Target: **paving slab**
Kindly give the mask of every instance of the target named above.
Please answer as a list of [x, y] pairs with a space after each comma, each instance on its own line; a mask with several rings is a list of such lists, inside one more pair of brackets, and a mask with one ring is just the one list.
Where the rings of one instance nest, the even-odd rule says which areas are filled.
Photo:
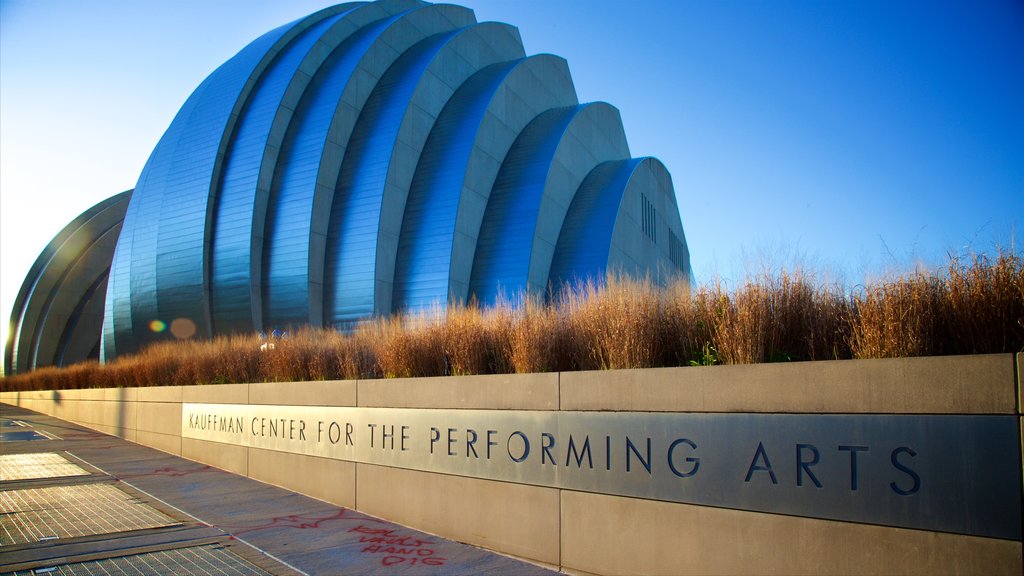
[[21, 408], [0, 404], [0, 425], [9, 438], [0, 445], [2, 455], [49, 454], [38, 458], [51, 464], [64, 461], [80, 467], [88, 474], [14, 479], [16, 464], [35, 460], [8, 458], [1, 489], [12, 502], [16, 494], [47, 487], [110, 486], [125, 493], [127, 497], [168, 516], [174, 523], [163, 527], [17, 543], [0, 541], [0, 573], [19, 573], [60, 564], [69, 573], [92, 562], [91, 568], [128, 570], [140, 564], [153, 573], [181, 574], [207, 565], [245, 574], [367, 574], [425, 575], [486, 574], [532, 575], [553, 574], [550, 570], [469, 545], [441, 538], [133, 443]]

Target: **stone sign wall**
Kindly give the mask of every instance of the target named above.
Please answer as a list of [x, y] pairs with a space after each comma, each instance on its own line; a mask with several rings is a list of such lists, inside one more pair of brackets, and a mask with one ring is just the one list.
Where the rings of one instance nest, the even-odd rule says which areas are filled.
[[985, 356], [396, 380], [254, 384], [0, 394], [0, 400], [72, 420], [112, 434], [424, 530], [568, 570], [596, 573], [1021, 573], [1022, 460], [1019, 370], [1014, 355]]

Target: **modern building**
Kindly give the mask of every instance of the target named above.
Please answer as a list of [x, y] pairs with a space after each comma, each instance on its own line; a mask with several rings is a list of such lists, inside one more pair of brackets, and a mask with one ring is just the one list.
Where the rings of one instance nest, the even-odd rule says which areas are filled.
[[569, 280], [604, 276], [608, 270], [649, 276], [659, 282], [690, 277], [689, 256], [670, 175], [656, 158], [631, 158], [618, 110], [604, 102], [579, 104], [566, 61], [550, 54], [526, 56], [517, 28], [503, 23], [477, 23], [471, 9], [409, 0], [384, 0], [333, 6], [263, 34], [214, 71], [189, 97], [151, 154], [133, 191], [122, 193], [90, 209], [61, 232], [44, 251], [26, 279], [12, 314], [12, 335], [4, 354], [8, 373], [130, 353], [173, 332], [198, 337], [308, 325], [345, 328], [370, 317], [475, 299], [487, 306], [502, 294], [543, 293]]

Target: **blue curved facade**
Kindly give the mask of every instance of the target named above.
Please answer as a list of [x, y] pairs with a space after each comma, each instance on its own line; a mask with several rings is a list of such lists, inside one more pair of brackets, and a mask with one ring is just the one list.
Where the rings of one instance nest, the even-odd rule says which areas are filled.
[[257, 193], [261, 171], [268, 147], [275, 118], [282, 108], [287, 90], [304, 60], [330, 26], [336, 23], [345, 13], [340, 13], [323, 20], [306, 30], [283, 50], [260, 77], [238, 120], [221, 175], [213, 225], [213, 242], [210, 253], [210, 273], [212, 329], [216, 331], [248, 330], [258, 318], [253, 313], [254, 300], [252, 296], [253, 272], [250, 258], [253, 248], [253, 220], [258, 200], [262, 200], [261, 213], [266, 210], [266, 195]]
[[111, 197], [88, 209], [65, 227], [45, 248], [31, 267], [16, 298], [10, 321], [10, 335], [4, 350], [5, 374], [31, 371], [38, 367], [68, 365], [98, 357], [104, 312], [104, 297], [108, 285], [112, 259], [132, 193], [128, 191]]
[[[65, 315], [81, 317], [87, 308], [103, 320], [44, 330], [48, 308], [34, 303], [29, 278], [5, 357], [8, 373], [78, 360], [82, 354], [111, 359], [173, 335], [153, 327], [189, 324], [196, 337], [313, 325], [343, 329], [371, 317], [475, 300], [489, 305], [502, 294], [544, 293], [561, 283], [617, 270], [665, 281], [690, 278], [689, 257], [670, 175], [655, 158], [632, 159], [617, 109], [603, 102], [579, 104], [566, 61], [552, 55], [526, 56], [517, 28], [502, 23], [477, 23], [471, 9], [411, 0], [383, 0], [334, 6], [267, 32], [217, 69], [191, 94], [153, 151], [130, 197], [120, 196], [115, 233], [105, 232], [102, 274], [90, 276], [71, 298], [53, 297]], [[83, 353], [79, 343], [94, 337], [102, 344]]]

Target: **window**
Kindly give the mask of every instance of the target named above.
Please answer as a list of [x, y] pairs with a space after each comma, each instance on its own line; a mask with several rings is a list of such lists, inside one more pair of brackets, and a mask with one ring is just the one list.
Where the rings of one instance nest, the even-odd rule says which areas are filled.
[[680, 239], [670, 230], [669, 233], [669, 259], [679, 271], [684, 271], [685, 267], [686, 251]]
[[644, 235], [648, 237], [652, 242], [657, 243], [657, 221], [656, 210], [653, 204], [648, 199], [646, 195], [641, 193], [642, 207], [641, 205], [642, 215], [642, 227]]

